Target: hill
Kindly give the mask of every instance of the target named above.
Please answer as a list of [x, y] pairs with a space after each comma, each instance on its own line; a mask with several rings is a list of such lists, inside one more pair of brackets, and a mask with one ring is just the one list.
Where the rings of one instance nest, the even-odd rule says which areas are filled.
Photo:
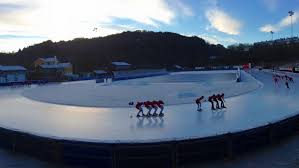
[[134, 32], [125, 32], [118, 34], [90, 39], [79, 38], [69, 41], [64, 41], [56, 42], [48, 41], [25, 48], [14, 54], [2, 54], [0, 58], [1, 64], [16, 64], [23, 65], [28, 68], [36, 58], [56, 55], [59, 60], [72, 62], [75, 68], [75, 71], [90, 71], [100, 66], [104, 66], [108, 64], [112, 61], [126, 61], [136, 66], [154, 66], [158, 67], [165, 66], [170, 66], [176, 64], [190, 67], [204, 65], [211, 63], [209, 59], [210, 56], [216, 56], [220, 59], [228, 54], [227, 49], [221, 45], [211, 45], [204, 40], [198, 37], [187, 37], [174, 33], [162, 32], [136, 31]]

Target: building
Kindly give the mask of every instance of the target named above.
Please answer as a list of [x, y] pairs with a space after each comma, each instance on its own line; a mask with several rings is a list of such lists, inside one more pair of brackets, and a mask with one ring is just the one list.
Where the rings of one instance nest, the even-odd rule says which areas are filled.
[[33, 63], [35, 68], [36, 68], [41, 65], [54, 65], [59, 63], [59, 62], [56, 56], [48, 58], [38, 58], [38, 59], [33, 62], [35, 63]]
[[35, 60], [33, 64], [35, 69], [41, 71], [45, 73], [52, 72], [50, 73], [57, 72], [64, 74], [62, 75], [68, 74], [66, 75], [73, 74], [73, 69], [72, 64], [68, 62], [66, 63], [60, 63], [56, 56], [52, 57], [46, 58], [39, 58], [36, 60]]
[[24, 83], [26, 80], [26, 68], [25, 68], [22, 66], [1, 66], [0, 64], [0, 83], [1, 85], [5, 84], [4, 85], [16, 83]]
[[35, 80], [39, 80], [56, 81], [60, 81], [67, 80], [70, 78], [77, 78], [77, 76], [74, 76], [73, 73], [73, 68], [72, 64], [68, 62], [64, 63], [60, 63], [56, 56], [52, 57], [46, 58], [39, 58], [33, 62], [33, 65], [35, 69], [36, 70], [29, 75], [30, 79]]
[[113, 71], [117, 71], [126, 70], [132, 69], [131, 68], [132, 65], [126, 62], [112, 62], [111, 64], [111, 68], [109, 68]]
[[59, 63], [57, 64], [43, 64], [38, 66], [37, 68], [40, 72], [47, 73], [61, 73], [62, 75], [66, 75], [73, 74], [73, 70], [72, 65], [71, 63]]

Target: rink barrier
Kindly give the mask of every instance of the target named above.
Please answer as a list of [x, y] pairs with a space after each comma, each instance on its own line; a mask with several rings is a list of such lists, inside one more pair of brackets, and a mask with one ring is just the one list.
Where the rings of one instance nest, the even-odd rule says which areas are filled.
[[275, 143], [296, 132], [299, 127], [299, 115], [297, 115], [278, 122], [247, 130], [233, 133], [228, 133], [211, 137], [177, 140], [172, 140], [150, 143], [123, 143], [119, 142], [111, 143], [104, 143], [84, 142], [68, 140], [64, 140], [47, 137], [43, 137], [23, 132], [0, 128], [0, 146], [5, 149], [30, 155], [40, 159], [60, 164], [71, 165], [80, 165], [84, 167], [122, 168], [123, 167], [153, 167], [174, 168], [191, 163], [200, 163], [208, 161], [234, 157], [242, 153]]
[[160, 73], [151, 74], [135, 75], [130, 76], [114, 77], [113, 80], [114, 81], [126, 80], [133, 79], [144, 78], [148, 77], [152, 77], [166, 75], [170, 73], [166, 72], [162, 72]]

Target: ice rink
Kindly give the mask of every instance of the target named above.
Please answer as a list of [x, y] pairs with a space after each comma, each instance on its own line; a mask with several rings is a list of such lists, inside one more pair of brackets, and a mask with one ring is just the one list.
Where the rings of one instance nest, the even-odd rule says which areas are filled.
[[[116, 82], [108, 86], [90, 81], [49, 85], [45, 86], [33, 86], [29, 88], [0, 88], [0, 104], [3, 109], [0, 114], [0, 127], [11, 129], [46, 137], [69, 140], [75, 140], [95, 142], [110, 142], [114, 143], [125, 142], [152, 142], [198, 138], [245, 130], [281, 120], [299, 114], [299, 105], [297, 101], [299, 94], [296, 90], [298, 78], [294, 76], [295, 84], [290, 84], [291, 90], [285, 88], [284, 83], [280, 82], [280, 86], [274, 86], [271, 73], [251, 70], [251, 76], [242, 71], [242, 83], [235, 83], [234, 72], [208, 73], [189, 72], [172, 74], [168, 76], [164, 76]], [[136, 110], [127, 106], [127, 102], [137, 100], [152, 99], [162, 99], [166, 102], [164, 118], [129, 118], [136, 115]], [[202, 112], [196, 112], [196, 106], [193, 102], [195, 97], [199, 95], [207, 95], [223, 91], [228, 97], [226, 101], [227, 110], [210, 111], [210, 104], [204, 103]], [[115, 101], [110, 101], [115, 97]]]
[[[206, 96], [216, 93], [224, 92], [227, 97], [238, 95], [257, 89], [258, 85], [255, 81], [249, 79], [239, 83], [236, 82], [236, 70], [233, 71], [217, 71], [195, 72], [185, 72], [171, 73], [167, 75], [127, 80], [116, 81], [111, 84], [100, 84], [93, 81], [73, 82], [51, 85], [44, 87], [34, 87], [30, 89], [26, 89], [22, 94], [26, 97], [33, 100], [50, 103], [68, 105], [90, 107], [129, 107], [128, 102], [135, 101], [133, 102], [142, 101], [163, 100], [169, 105], [175, 105], [193, 103], [196, 98], [203, 95]], [[245, 75], [243, 79], [248, 79]]]

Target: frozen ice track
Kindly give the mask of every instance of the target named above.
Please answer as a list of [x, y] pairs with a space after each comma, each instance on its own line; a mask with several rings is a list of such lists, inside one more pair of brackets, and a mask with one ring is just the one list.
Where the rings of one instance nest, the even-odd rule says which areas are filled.
[[[0, 105], [6, 109], [0, 112], [0, 126], [6, 128], [34, 134], [36, 135], [68, 140], [76, 140], [92, 142], [110, 142], [108, 143], [130, 142], [139, 143], [189, 139], [206, 137], [224, 134], [230, 132], [236, 132], [262, 126], [268, 123], [272, 123], [291, 116], [298, 114], [299, 108], [299, 104], [295, 101], [299, 96], [295, 89], [288, 91], [284, 89], [283, 85], [279, 88], [274, 88], [271, 80], [271, 75], [265, 73], [253, 72], [253, 75], [266, 86], [262, 88], [244, 95], [228, 98], [227, 103], [228, 109], [216, 112], [212, 112], [208, 103], [203, 104], [204, 111], [200, 113], [196, 111], [196, 105], [192, 104], [171, 105], [165, 108], [166, 115], [163, 119], [159, 118], [141, 119], [128, 117], [135, 114], [135, 109], [129, 108], [100, 108], [69, 106], [52, 104], [34, 101], [22, 96], [22, 89], [0, 90]], [[295, 88], [295, 86], [290, 87]]]
[[[278, 88], [275, 88], [270, 74], [253, 70], [251, 74], [264, 84], [264, 87], [247, 94], [227, 99], [228, 110], [224, 111], [210, 112], [208, 104], [204, 104], [204, 112], [198, 113], [194, 104], [187, 104], [167, 106], [164, 119], [150, 119], [139, 120], [136, 118], [130, 119], [131, 108], [101, 108], [79, 107], [56, 105], [46, 103], [36, 102], [21, 96], [22, 89], [6, 90], [1, 90], [0, 106], [5, 107], [1, 112], [0, 117], [1, 128], [8, 128], [0, 131], [1, 139], [13, 138], [9, 141], [2, 140], [0, 143], [3, 147], [3, 141], [11, 146], [15, 146], [18, 149], [26, 149], [26, 144], [34, 142], [39, 145], [51, 146], [71, 155], [75, 155], [76, 151], [72, 154], [71, 150], [78, 150], [79, 153], [92, 151], [97, 152], [102, 151], [106, 152], [107, 158], [120, 162], [127, 157], [121, 153], [125, 152], [131, 160], [136, 155], [136, 151], [141, 150], [144, 159], [154, 155], [159, 155], [156, 157], [163, 160], [171, 161], [164, 164], [171, 165], [173, 160], [172, 155], [176, 154], [181, 162], [189, 158], [193, 158], [190, 153], [200, 152], [196, 154], [197, 159], [201, 154], [206, 154], [205, 150], [209, 150], [222, 156], [228, 156], [232, 154], [235, 148], [229, 146], [233, 144], [238, 147], [251, 146], [247, 144], [242, 146], [241, 142], [254, 141], [255, 145], [259, 142], [271, 141], [271, 137], [280, 134], [272, 130], [283, 130], [282, 132], [287, 132], [289, 131], [281, 128], [296, 129], [297, 118], [299, 107], [297, 102], [299, 95], [296, 90], [299, 84], [291, 85], [292, 90], [286, 90], [283, 84]], [[43, 151], [44, 149], [37, 147], [31, 150]], [[150, 151], [156, 151], [161, 154], [150, 154]], [[10, 135], [8, 130], [13, 130], [17, 131]], [[108, 167], [110, 163], [114, 163], [114, 161], [107, 161]], [[118, 158], [113, 158], [116, 153]], [[102, 156], [105, 154], [94, 154]], [[44, 145], [49, 141], [49, 145]], [[278, 126], [273, 124], [278, 123]], [[83, 151], [82, 146], [85, 147]]]

